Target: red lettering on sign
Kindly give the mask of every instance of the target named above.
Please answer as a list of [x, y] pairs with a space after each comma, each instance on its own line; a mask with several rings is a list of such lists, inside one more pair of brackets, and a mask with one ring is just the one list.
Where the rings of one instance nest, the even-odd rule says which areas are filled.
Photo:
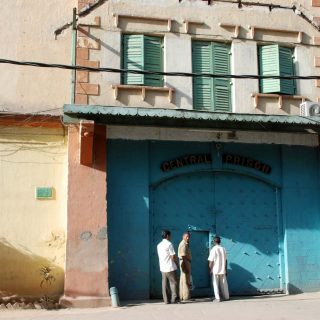
[[208, 160], [207, 155], [205, 155], [204, 158], [204, 162], [207, 163], [211, 163], [211, 157], [210, 155]]
[[247, 166], [251, 168], [255, 167], [253, 165], [253, 160], [251, 159], [247, 159]]
[[178, 158], [163, 162], [160, 167], [162, 171], [166, 172], [172, 169], [179, 168], [183, 167], [187, 165], [192, 165], [202, 163], [212, 163], [211, 155], [209, 154], [198, 154], [194, 155], [190, 155]]
[[241, 158], [238, 156], [234, 156], [234, 160], [233, 163], [236, 164], [240, 164]]
[[163, 162], [161, 167], [162, 171], [164, 171], [165, 172], [170, 170], [170, 166], [168, 162]]
[[256, 160], [254, 167], [256, 170], [261, 170], [261, 163], [257, 161]]
[[264, 164], [262, 167], [261, 171], [267, 174], [269, 174], [271, 171], [271, 167], [267, 165]]
[[232, 162], [233, 156], [231, 155], [227, 155], [225, 158], [225, 162], [228, 163]]
[[184, 165], [182, 160], [178, 159], [176, 159], [176, 165], [179, 169], [179, 167], [183, 167], [183, 165]]
[[175, 161], [174, 160], [170, 160], [169, 162], [170, 166], [171, 169], [176, 168]]
[[198, 156], [198, 163], [203, 163], [204, 162], [202, 156], [200, 156], [202, 155]]
[[196, 156], [190, 156], [190, 162], [191, 164], [195, 164], [196, 162]]
[[253, 159], [248, 158], [237, 155], [229, 154], [223, 154], [222, 160], [223, 158], [223, 163], [227, 163], [248, 167], [257, 170], [261, 171], [266, 174], [269, 174], [271, 171], [271, 167], [268, 165], [262, 163]]

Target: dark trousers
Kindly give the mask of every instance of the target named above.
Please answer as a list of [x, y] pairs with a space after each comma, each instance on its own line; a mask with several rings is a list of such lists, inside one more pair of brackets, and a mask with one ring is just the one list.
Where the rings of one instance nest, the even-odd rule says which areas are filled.
[[176, 270], [171, 272], [161, 272], [162, 274], [162, 291], [163, 299], [165, 303], [172, 303], [176, 302], [178, 296], [177, 292], [178, 287], [178, 283], [176, 274]]

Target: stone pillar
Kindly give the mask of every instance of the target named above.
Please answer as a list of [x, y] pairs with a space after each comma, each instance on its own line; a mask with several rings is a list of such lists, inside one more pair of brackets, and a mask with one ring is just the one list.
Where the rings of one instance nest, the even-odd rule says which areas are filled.
[[[107, 224], [106, 203], [106, 126], [88, 122], [84, 127], [88, 129], [87, 133], [80, 129], [80, 125], [70, 125], [68, 135], [68, 189], [67, 222], [66, 268], [65, 273], [64, 295], [60, 300], [61, 304], [68, 307], [97, 307], [110, 305], [108, 274]], [[88, 148], [88, 152], [92, 151], [92, 164], [80, 165], [80, 153], [86, 152], [80, 148]], [[82, 144], [83, 138], [87, 138], [90, 133], [93, 137], [91, 145], [86, 139]]]

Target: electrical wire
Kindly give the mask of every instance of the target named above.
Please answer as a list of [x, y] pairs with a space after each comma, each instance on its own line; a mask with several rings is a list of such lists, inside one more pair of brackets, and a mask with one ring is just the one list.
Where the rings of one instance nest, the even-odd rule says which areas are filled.
[[24, 61], [20, 61], [4, 59], [0, 59], [0, 64], [10, 64], [14, 65], [34, 67], [45, 68], [56, 68], [61, 69], [83, 71], [100, 72], [104, 72], [126, 74], [128, 73], [133, 74], [151, 75], [183, 77], [190, 77], [194, 78], [199, 77], [211, 78], [228, 79], [254, 79], [258, 80], [263, 79], [270, 79], [293, 80], [316, 80], [320, 79], [320, 75], [305, 76], [289, 75], [243, 75], [225, 74], [203, 73], [174, 72], [165, 72], [142, 70], [123, 69], [102, 67], [96, 68], [77, 65], [53, 64], [44, 63], [38, 62]]
[[[63, 108], [59, 107], [60, 108], [53, 108], [42, 110], [37, 111], [33, 113], [13, 112], [7, 113], [7, 111], [3, 114], [2, 115], [0, 111], [0, 120], [4, 118], [10, 118], [13, 116], [21, 116], [19, 115], [25, 116], [27, 116], [19, 121], [20, 125], [26, 126], [30, 123], [33, 123], [35, 118], [41, 116], [41, 118], [37, 119], [37, 123], [41, 126], [41, 123], [43, 123], [51, 119], [52, 118], [59, 118], [64, 134], [65, 136], [65, 124], [63, 121], [62, 116], [60, 113], [56, 115], [57, 114], [48, 114], [47, 112], [60, 110], [61, 112]], [[11, 131], [14, 131], [15, 129], [14, 127], [6, 126], [1, 127], [1, 120], [0, 122], [0, 133], [4, 134], [4, 132], [7, 133]]]
[[[5, 113], [3, 114], [2, 115], [0, 110], [0, 118], [4, 118], [8, 117], [9, 118], [13, 116], [11, 115], [26, 115], [32, 117], [45, 112], [61, 110], [64, 109], [61, 107], [56, 107], [58, 108], [53, 108], [42, 110], [37, 111], [29, 114], [27, 114], [24, 112], [14, 112], [6, 113], [10, 111], [2, 111]], [[45, 114], [46, 118], [40, 121], [44, 121], [48, 118], [53, 117], [58, 117], [59, 115], [60, 114], [54, 115], [56, 114]]]
[[[254, 1], [234, 0], [204, 0], [208, 2], [208, 5], [211, 5], [213, 1], [217, 3], [228, 3], [232, 4], [237, 5], [240, 10], [244, 7], [263, 7], [268, 8], [270, 12], [275, 9], [289, 10], [293, 11], [296, 15], [300, 17], [306, 21], [314, 28], [320, 32], [320, 26], [314, 22], [312, 17], [307, 16], [307, 14], [301, 11], [301, 5], [299, 8], [294, 4], [291, 6], [276, 5], [271, 3], [263, 3]], [[88, 15], [93, 11], [108, 1], [109, 0], [98, 0], [88, 5], [78, 12], [76, 20], [78, 22], [80, 22], [80, 18], [84, 17]], [[55, 37], [59, 35], [65, 30], [72, 26], [73, 24], [72, 22], [68, 22], [54, 31]], [[179, 0], [180, 4], [183, 0]]]

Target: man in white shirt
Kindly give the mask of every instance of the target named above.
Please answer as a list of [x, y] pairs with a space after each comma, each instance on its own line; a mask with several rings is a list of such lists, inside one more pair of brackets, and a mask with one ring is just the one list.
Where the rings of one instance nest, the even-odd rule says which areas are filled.
[[[171, 238], [171, 232], [168, 230], [162, 230], [162, 236], [163, 240], [157, 245], [157, 251], [158, 253], [160, 270], [162, 274], [162, 291], [163, 299], [166, 304], [173, 303], [178, 303], [178, 300], [177, 283], [178, 285], [176, 271], [177, 270], [176, 257], [174, 249], [172, 243], [170, 242]], [[170, 290], [168, 286], [169, 281]]]
[[213, 285], [215, 298], [219, 303], [221, 300], [229, 300], [229, 293], [227, 279], [226, 277], [227, 273], [227, 259], [226, 250], [220, 245], [221, 241], [220, 237], [216, 236], [214, 239], [214, 246], [211, 250], [208, 258], [209, 264], [209, 272], [212, 273]]

